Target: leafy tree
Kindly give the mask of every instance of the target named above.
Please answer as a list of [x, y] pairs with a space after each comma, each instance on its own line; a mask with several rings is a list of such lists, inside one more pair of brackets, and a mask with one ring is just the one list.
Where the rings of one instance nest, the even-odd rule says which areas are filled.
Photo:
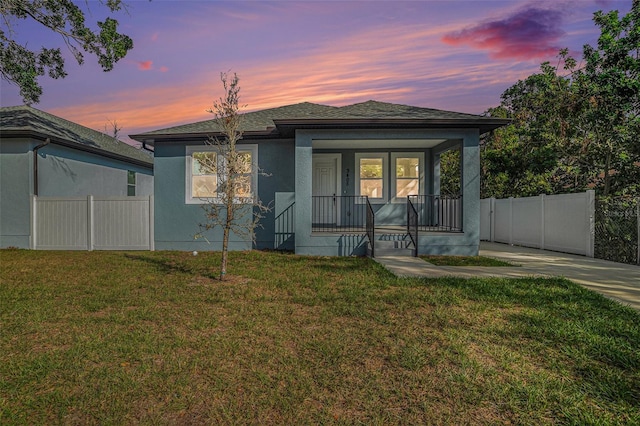
[[601, 188], [602, 195], [606, 196], [613, 192], [622, 192], [627, 185], [634, 184], [637, 188], [640, 176], [640, 159], [638, 148], [640, 141], [640, 0], [634, 0], [631, 11], [620, 19], [618, 11], [612, 11], [606, 14], [599, 12], [594, 13], [594, 22], [600, 27], [601, 33], [596, 48], [585, 44], [583, 52], [586, 67], [576, 75], [579, 97], [584, 100], [585, 105], [582, 116], [579, 122], [588, 157], [594, 169], [590, 173], [591, 181]]
[[195, 238], [205, 238], [205, 231], [220, 227], [223, 232], [220, 275], [220, 280], [224, 279], [227, 271], [229, 238], [232, 233], [241, 237], [255, 239], [255, 230], [259, 222], [270, 209], [260, 201], [252, 184], [252, 175], [267, 175], [257, 168], [255, 160], [248, 153], [237, 146], [237, 142], [242, 139], [242, 116], [239, 112], [239, 78], [235, 73], [230, 80], [226, 73], [220, 73], [225, 95], [216, 101], [208, 112], [214, 114], [221, 136], [211, 136], [207, 143], [215, 148], [211, 152], [201, 153], [194, 159], [200, 167], [216, 177], [215, 197], [206, 198], [203, 207], [205, 211], [205, 221], [200, 226], [200, 231]]
[[[133, 47], [133, 41], [128, 36], [117, 32], [118, 21], [108, 16], [103, 22], [97, 22], [98, 31], [94, 31], [86, 25], [85, 13], [70, 0], [0, 0], [3, 26], [0, 30], [0, 71], [2, 78], [18, 86], [24, 102], [28, 104], [38, 103], [43, 91], [38, 79], [45, 74], [54, 79], [67, 77], [64, 67], [64, 59], [59, 48], [41, 48], [38, 52], [27, 47], [27, 43], [21, 44], [15, 40], [17, 22], [30, 19], [40, 24], [61, 36], [63, 40], [79, 64], [84, 64], [84, 52], [97, 56], [98, 62], [105, 72], [113, 69], [115, 63], [124, 57]], [[113, 13], [123, 8], [122, 0], [106, 0], [103, 4]]]
[[585, 45], [583, 51], [583, 68], [564, 49], [560, 51], [558, 64], [554, 66], [547, 62], [542, 64], [539, 72], [517, 83], [503, 93], [501, 107], [490, 110], [489, 114], [514, 119], [512, 125], [494, 132], [483, 140], [482, 150], [483, 196], [525, 196], [543, 192], [550, 193], [574, 192], [594, 187], [604, 196], [614, 193], [638, 193], [640, 178], [640, 131], [640, 31], [638, 27], [640, 3], [635, 0], [631, 12], [620, 19], [617, 11], [594, 14], [594, 21], [601, 29], [597, 47]]
[[452, 149], [442, 153], [440, 156], [440, 193], [443, 195], [457, 195], [461, 194], [461, 174], [460, 153], [460, 149]]
[[[537, 143], [522, 143], [525, 138], [521, 135], [526, 132], [516, 124], [512, 124], [494, 131], [481, 140], [481, 197], [507, 198], [513, 196], [528, 196], [551, 192], [552, 171], [557, 164], [554, 152], [545, 145]], [[511, 113], [504, 107], [498, 107], [489, 110], [487, 114], [493, 117], [506, 118], [513, 118]]]

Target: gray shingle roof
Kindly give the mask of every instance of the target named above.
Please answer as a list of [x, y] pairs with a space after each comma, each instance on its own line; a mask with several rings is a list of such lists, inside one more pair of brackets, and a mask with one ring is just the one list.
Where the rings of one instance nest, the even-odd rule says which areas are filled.
[[35, 133], [47, 137], [60, 140], [79, 145], [79, 148], [89, 148], [95, 151], [127, 158], [152, 165], [153, 157], [149, 154], [110, 136], [29, 106], [0, 107], [0, 133], [4, 134], [15, 133]]
[[[246, 132], [257, 131], [265, 131], [276, 126], [275, 120], [381, 120], [387, 119], [410, 120], [480, 120], [488, 118], [477, 115], [404, 105], [381, 102], [371, 100], [365, 102], [339, 107], [328, 106], [306, 102], [280, 107], [245, 113], [243, 115], [242, 130]], [[167, 135], [213, 133], [220, 131], [215, 119], [203, 121], [169, 128], [151, 131], [140, 135], [132, 135], [133, 138], [142, 139], [156, 135]]]

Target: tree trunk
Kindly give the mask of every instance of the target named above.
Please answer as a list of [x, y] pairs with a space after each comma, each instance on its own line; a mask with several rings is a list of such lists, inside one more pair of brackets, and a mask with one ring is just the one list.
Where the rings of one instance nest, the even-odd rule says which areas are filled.
[[222, 256], [221, 263], [220, 276], [220, 280], [224, 280], [225, 278], [227, 266], [228, 252], [229, 229], [229, 227], [225, 225], [223, 232]]
[[[224, 281], [227, 269], [228, 252], [229, 236], [233, 221], [233, 207], [228, 200], [227, 202], [226, 209], [226, 214], [225, 225], [223, 231], [222, 258], [220, 275], [220, 279]], [[231, 203], [233, 200], [231, 198]]]

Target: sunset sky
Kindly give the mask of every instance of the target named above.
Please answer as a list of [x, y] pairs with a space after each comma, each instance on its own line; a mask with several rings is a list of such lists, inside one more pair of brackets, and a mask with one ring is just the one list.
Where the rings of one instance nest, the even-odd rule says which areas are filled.
[[[530, 1], [322, 1], [129, 1], [128, 13], [116, 13], [122, 31], [134, 39], [134, 49], [108, 73], [102, 72], [94, 57], [87, 56], [84, 66], [78, 66], [67, 49], [62, 47], [67, 63], [68, 78], [57, 80], [41, 78], [45, 93], [35, 107], [103, 132], [106, 123], [115, 119], [125, 135], [213, 118], [205, 111], [221, 93], [220, 72], [231, 70], [239, 75], [241, 83], [241, 101], [249, 111], [306, 101], [337, 106], [370, 100], [390, 102], [479, 114], [500, 102], [500, 94], [517, 81], [537, 71], [542, 61], [555, 61], [558, 50], [566, 46], [579, 57], [584, 43], [595, 45], [599, 31], [592, 21], [594, 11], [617, 9], [624, 15], [630, 10], [632, 0]], [[64, 45], [63, 41], [29, 22], [13, 20], [17, 40], [27, 40], [30, 47]], [[17, 88], [3, 80], [0, 87], [2, 106], [23, 104]], [[89, 1], [90, 21], [102, 19], [106, 8], [94, 1]]]

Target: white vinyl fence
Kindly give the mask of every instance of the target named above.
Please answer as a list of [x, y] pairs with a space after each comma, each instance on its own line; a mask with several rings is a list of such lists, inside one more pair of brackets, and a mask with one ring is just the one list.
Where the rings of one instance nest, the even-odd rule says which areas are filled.
[[481, 200], [480, 239], [489, 241], [584, 255], [590, 257], [594, 257], [594, 238], [595, 192], [591, 190], [583, 193], [555, 195], [541, 195], [534, 197], [499, 199], [491, 198]]
[[32, 197], [31, 240], [32, 249], [53, 250], [153, 250], [154, 221], [153, 216], [153, 196], [145, 197], [96, 197], [92, 196], [76, 198], [40, 197]]

